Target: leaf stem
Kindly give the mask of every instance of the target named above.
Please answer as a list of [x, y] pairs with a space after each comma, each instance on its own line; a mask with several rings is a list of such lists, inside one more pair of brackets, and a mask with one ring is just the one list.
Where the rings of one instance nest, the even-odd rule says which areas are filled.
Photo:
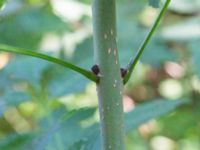
[[19, 54], [26, 55], [38, 58], [51, 62], [55, 63], [70, 69], [81, 74], [87, 78], [95, 82], [99, 81], [98, 80], [98, 78], [90, 71], [86, 70], [71, 63], [64, 61], [60, 59], [43, 54], [36, 52], [28, 50], [23, 49], [21, 48], [17, 48], [12, 46], [1, 44], [0, 45], [0, 51], [15, 53]]
[[130, 78], [131, 75], [135, 67], [141, 56], [144, 51], [144, 50], [147, 46], [153, 34], [158, 26], [161, 19], [167, 9], [168, 6], [171, 0], [166, 0], [166, 1], [159, 14], [156, 20], [155, 21], [155, 22], [151, 28], [151, 29], [143, 42], [136, 54], [131, 60], [129, 64], [128, 64], [126, 68], [128, 72], [124, 79], [124, 84], [126, 84]]

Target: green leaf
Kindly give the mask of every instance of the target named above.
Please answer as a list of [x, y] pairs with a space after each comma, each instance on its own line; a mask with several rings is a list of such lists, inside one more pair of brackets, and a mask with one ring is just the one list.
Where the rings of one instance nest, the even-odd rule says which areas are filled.
[[160, 0], [149, 0], [149, 5], [155, 8], [158, 8], [159, 6], [159, 4]]
[[52, 9], [48, 5], [41, 7], [31, 7], [24, 4], [25, 7], [23, 7], [18, 11], [11, 15], [3, 17], [0, 24], [0, 43], [4, 43], [6, 44], [24, 48], [31, 49], [38, 49], [42, 39], [44, 35], [48, 33], [52, 33], [58, 35], [62, 32], [65, 31], [70, 31], [69, 24], [69, 22], [65, 22], [63, 21], [54, 14]]
[[29, 84], [34, 85], [38, 85], [41, 79], [42, 74], [44, 71], [49, 65], [49, 63], [45, 61], [30, 57], [18, 57], [15, 59], [11, 60], [8, 64], [2, 71], [2, 73], [7, 75], [8, 79], [8, 81], [12, 81], [12, 83], [15, 83], [19, 81], [27, 81]]
[[57, 58], [52, 57], [47, 55], [32, 51], [23, 49], [10, 46], [6, 45], [0, 44], [0, 51], [9, 52], [25, 55], [26, 55], [38, 58], [49, 61], [50, 62], [52, 62], [60, 65], [70, 69], [81, 74], [87, 78], [91, 80], [96, 82], [97, 81], [97, 77], [91, 72], [81, 68], [75, 65], [70, 63]]
[[159, 117], [170, 112], [179, 106], [186, 103], [188, 101], [182, 100], [167, 100], [157, 99], [159, 100], [154, 100], [154, 101], [139, 105], [134, 110], [130, 112], [125, 115], [125, 122], [126, 130], [127, 134], [130, 130], [136, 129], [139, 126], [148, 121], [152, 119], [158, 118]]
[[[67, 114], [67, 118], [61, 121], [62, 122], [59, 126], [59, 121], [51, 121], [55, 123], [51, 126], [43, 136], [37, 140], [37, 144], [34, 141], [34, 145], [37, 145], [38, 149], [37, 147], [35, 150], [39, 150], [45, 147], [50, 143], [51, 147], [56, 148], [55, 141], [53, 138], [57, 132], [60, 136], [60, 139], [62, 144], [64, 144], [66, 149], [72, 150], [76, 150], [84, 147], [85, 150], [96, 150], [100, 150], [101, 146], [100, 145], [100, 137], [99, 124], [94, 125], [89, 127], [90, 128], [82, 128], [82, 130], [80, 126], [77, 126], [77, 123], [81, 121], [79, 120], [85, 119], [90, 116], [91, 116], [92, 112], [92, 111], [89, 114], [87, 109], [85, 110], [81, 110], [69, 112], [69, 117]], [[125, 121], [126, 131], [127, 133], [141, 125], [151, 119], [154, 119], [168, 113], [176, 108], [181, 105], [186, 103], [186, 101], [180, 100], [157, 100], [150, 102], [137, 106], [133, 111], [126, 114], [125, 115]], [[55, 118], [60, 118], [56, 114]], [[45, 128], [48, 126], [44, 124]], [[65, 118], [64, 115], [62, 118]]]
[[[50, 98], [51, 97], [58, 97], [72, 93], [82, 92], [85, 88], [88, 83], [89, 83], [87, 79], [81, 77], [79, 74], [72, 72], [67, 71], [65, 68], [61, 68], [59, 67], [55, 68], [55, 66], [53, 66], [50, 69], [49, 73], [48, 71], [48, 77], [47, 86]], [[53, 69], [55, 70], [52, 70]]]
[[87, 134], [86, 138], [84, 138], [78, 141], [69, 147], [67, 150], [83, 150], [81, 149], [86, 150], [101, 150], [100, 134], [100, 131], [98, 130], [96, 130], [93, 134], [89, 136]]
[[7, 109], [7, 108], [11, 107], [15, 107], [19, 105], [21, 103], [26, 101], [30, 99], [30, 96], [26, 93], [24, 92], [14, 91], [9, 90], [7, 91], [2, 95], [0, 97], [0, 118], [3, 114]]
[[23, 92], [15, 92], [11, 91], [6, 93], [1, 97], [0, 96], [0, 101], [4, 101], [5, 102], [7, 106], [16, 106], [22, 102], [29, 100], [30, 98], [28, 94]]
[[17, 134], [12, 134], [8, 136], [7, 137], [0, 140], [0, 149], [5, 150], [26, 150], [26, 148], [24, 148], [24, 144], [25, 146], [33, 137], [33, 135], [29, 134], [21, 134], [23, 135], [19, 134], [21, 135]]
[[[161, 133], [159, 134], [165, 135], [169, 138], [173, 138], [175, 140], [179, 140], [184, 138], [182, 137], [187, 137], [191, 136], [191, 132], [184, 132], [187, 131], [192, 131], [192, 133], [196, 133], [193, 135], [200, 135], [200, 132], [198, 126], [199, 119], [200, 115], [199, 111], [200, 109], [199, 104], [195, 104], [195, 105], [191, 110], [190, 106], [186, 107], [185, 107], [182, 109], [180, 109], [171, 115], [170, 116], [161, 118], [161, 119], [158, 124], [161, 128]], [[181, 125], [181, 129], [180, 127]]]
[[69, 148], [66, 150], [84, 150], [85, 148], [86, 142], [88, 141], [82, 140], [79, 141], [75, 143]]
[[63, 108], [59, 107], [59, 108], [44, 119], [42, 120], [42, 124], [40, 124], [42, 128], [42, 133], [40, 129], [40, 131], [38, 136], [28, 145], [26, 146], [34, 150], [42, 150], [48, 147], [50, 147], [53, 149], [68, 149], [72, 145], [83, 139], [86, 139], [96, 128], [97, 127], [93, 128], [93, 126], [85, 127], [81, 125], [81, 122], [87, 119], [91, 118], [96, 110], [96, 108], [88, 108], [80, 109], [75, 111], [73, 110], [69, 112], [66, 113], [67, 110]]
[[5, 2], [5, 0], [0, 0], [0, 10], [1, 8]]
[[[48, 73], [47, 72], [49, 80], [47, 82], [48, 89], [50, 96], [54, 97], [61, 96], [72, 93], [79, 92], [83, 91], [87, 84], [89, 83], [87, 79], [81, 77], [79, 74], [72, 72], [69, 71], [64, 68], [52, 66], [52, 67]], [[91, 37], [89, 38], [84, 40], [82, 43], [78, 44], [76, 48], [72, 58], [69, 61], [77, 64], [82, 67], [86, 68], [90, 68], [92, 63], [93, 63], [93, 55], [92, 48], [93, 46], [92, 39]]]
[[166, 43], [160, 41], [159, 38], [159, 37], [152, 39], [148, 46], [147, 47], [148, 50], [145, 51], [141, 57], [141, 62], [147, 64], [151, 65], [153, 67], [157, 68], [161, 68], [166, 61], [177, 61], [177, 56], [172, 50], [170, 47], [168, 47]]
[[11, 87], [12, 83], [8, 75], [8, 74], [1, 70], [0, 71], [0, 84], [1, 82], [0, 87], [0, 93], [6, 92], [4, 91], [8, 89]]
[[81, 67], [87, 68], [91, 68], [91, 64], [93, 64], [93, 42], [92, 37], [89, 37], [87, 38], [81, 43], [77, 45], [72, 58], [71, 57], [71, 61], [74, 63], [78, 63]]
[[[128, 133], [132, 130], [136, 129], [137, 128], [144, 123], [152, 119], [158, 118], [159, 117], [170, 112], [175, 109], [179, 106], [186, 103], [188, 101], [180, 100], [157, 100], [142, 104], [141, 104], [138, 106], [132, 111], [126, 114], [125, 115], [125, 121], [126, 133]], [[86, 150], [99, 150], [101, 149], [100, 140], [100, 133], [98, 129], [99, 127], [99, 125], [98, 125], [92, 134], [88, 136], [86, 133], [86, 138], [87, 140], [82, 139], [78, 141], [71, 146], [69, 150], [76, 150], [81, 147], [85, 149]]]
[[0, 10], [3, 5], [4, 5], [5, 1], [6, 0], [0, 0]]

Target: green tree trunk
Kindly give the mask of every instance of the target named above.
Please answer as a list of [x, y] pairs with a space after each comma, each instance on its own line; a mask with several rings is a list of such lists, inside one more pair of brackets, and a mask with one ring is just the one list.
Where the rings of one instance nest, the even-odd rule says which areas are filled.
[[102, 148], [104, 150], [125, 150], [124, 141], [124, 123], [122, 101], [122, 92], [123, 86], [122, 79], [120, 73], [120, 66], [118, 56], [117, 44], [116, 19], [116, 11], [115, 0], [93, 0], [92, 8], [93, 16], [93, 26], [94, 48], [94, 58], [97, 65], [99, 65], [100, 71], [100, 79], [97, 85], [98, 96], [99, 100], [99, 107], [101, 126]]

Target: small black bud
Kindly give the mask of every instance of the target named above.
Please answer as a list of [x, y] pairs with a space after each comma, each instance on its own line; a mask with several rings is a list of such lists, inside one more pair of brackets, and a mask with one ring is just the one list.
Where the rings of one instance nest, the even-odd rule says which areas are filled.
[[120, 69], [121, 73], [121, 77], [124, 78], [125, 77], [127, 73], [127, 69], [122, 68]]
[[95, 75], [98, 75], [100, 71], [99, 68], [99, 66], [98, 65], [94, 65], [94, 67], [93, 65], [91, 69], [92, 71]]

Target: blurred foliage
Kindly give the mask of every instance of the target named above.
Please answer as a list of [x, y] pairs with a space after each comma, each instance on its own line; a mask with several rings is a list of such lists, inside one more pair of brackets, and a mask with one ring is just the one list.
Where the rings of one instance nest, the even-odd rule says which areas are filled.
[[159, 7], [159, 4], [160, 0], [149, 0], [149, 5], [154, 7], [157, 8]]
[[[124, 110], [129, 113], [125, 113], [125, 122], [127, 135], [126, 140], [127, 150], [137, 149], [142, 150], [200, 150], [200, 123], [199, 119], [200, 115], [200, 61], [199, 41], [200, 37], [200, 0], [173, 0], [166, 15], [148, 46], [135, 70], [132, 78], [124, 92]], [[95, 85], [77, 74], [61, 67], [39, 59], [5, 53], [0, 53], [0, 149], [5, 150], [96, 150], [100, 149], [99, 123]], [[12, 45], [37, 51], [71, 61], [76, 64], [88, 69], [93, 65], [91, 9], [90, 10], [91, 0], [53, 0], [49, 1], [31, 0], [8, 0], [0, 12], [0, 43]], [[122, 1], [117, 0], [118, 32], [118, 42], [120, 61], [122, 67], [126, 65], [139, 47], [158, 13], [157, 9], [148, 6], [148, 0], [126, 0]], [[159, 0], [149, 0], [150, 5], [155, 7], [159, 6]], [[169, 114], [173, 110], [179, 106], [179, 108]], [[1, 0], [0, 6], [4, 5]]]
[[5, 1], [6, 0], [0, 0], [0, 8], [4, 5]]

